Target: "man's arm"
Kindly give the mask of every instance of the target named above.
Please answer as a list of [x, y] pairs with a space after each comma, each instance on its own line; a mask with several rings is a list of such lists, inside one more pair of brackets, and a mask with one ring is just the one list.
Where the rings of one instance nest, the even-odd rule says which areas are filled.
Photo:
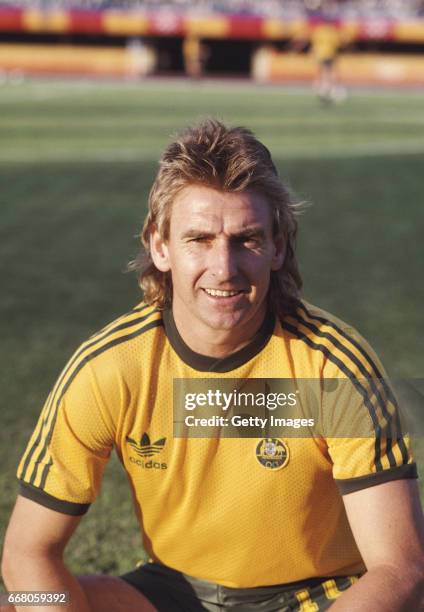
[[[91, 612], [87, 600], [78, 582], [70, 573], [63, 561], [63, 553], [67, 543], [82, 518], [71, 516], [54, 511], [23, 497], [19, 496], [11, 517], [5, 539], [2, 561], [2, 571], [3, 579], [9, 591], [25, 591], [32, 590], [55, 591], [68, 591], [70, 596], [70, 606], [31, 606], [31, 611], [38, 612], [45, 610], [49, 612], [85, 612]], [[25, 612], [29, 608], [16, 606], [16, 610]]]
[[408, 479], [389, 482], [351, 493], [343, 497], [348, 518], [356, 542], [367, 568], [367, 573], [341, 596], [331, 608], [335, 612], [405, 612], [424, 609], [424, 529], [423, 516], [416, 481]]

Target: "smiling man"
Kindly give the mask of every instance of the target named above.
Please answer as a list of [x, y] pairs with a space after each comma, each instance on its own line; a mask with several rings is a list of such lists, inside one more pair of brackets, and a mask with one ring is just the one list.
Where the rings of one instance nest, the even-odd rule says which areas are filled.
[[151, 253], [155, 266], [164, 273], [171, 272], [173, 292], [172, 311], [182, 338], [190, 337], [189, 347], [198, 352], [215, 357], [228, 355], [249, 342], [266, 317], [268, 292], [271, 272], [281, 269], [284, 257], [284, 248], [282, 238], [274, 241], [271, 212], [263, 195], [253, 192], [225, 192], [215, 187], [194, 184], [184, 188], [174, 199], [170, 224], [170, 240], [165, 241], [157, 228], [153, 229], [151, 241]]
[[[77, 350], [52, 390], [17, 471], [21, 489], [7, 532], [2, 571], [9, 590], [68, 591], [71, 611], [116, 612], [274, 611], [311, 612], [330, 608], [336, 612], [417, 611], [423, 603], [423, 522], [408, 437], [402, 434], [396, 402], [378, 359], [364, 340], [348, 325], [300, 299], [301, 282], [295, 256], [296, 206], [278, 175], [268, 151], [246, 128], [229, 128], [211, 119], [187, 130], [165, 150], [149, 200], [149, 211], [142, 231], [143, 253], [131, 266], [138, 272], [145, 301], [95, 335]], [[225, 438], [219, 434], [203, 438], [175, 437], [172, 406], [175, 381], [183, 379], [223, 384], [228, 380], [339, 380], [351, 382], [353, 392], [319, 408], [327, 414], [327, 435], [286, 438], [273, 436]], [[130, 480], [144, 545], [152, 560], [122, 577], [98, 575], [74, 577], [63, 562], [64, 547], [99, 490], [103, 470], [114, 447]], [[332, 427], [341, 417], [366, 428], [366, 436], [340, 436]], [[203, 406], [213, 391], [196, 396]]]

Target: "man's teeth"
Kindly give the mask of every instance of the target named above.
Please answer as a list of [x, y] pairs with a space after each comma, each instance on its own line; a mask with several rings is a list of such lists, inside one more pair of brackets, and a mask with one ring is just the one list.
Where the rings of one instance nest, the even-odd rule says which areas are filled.
[[239, 291], [228, 291], [213, 289], [205, 289], [205, 292], [210, 295], [214, 297], [231, 297], [241, 292]]

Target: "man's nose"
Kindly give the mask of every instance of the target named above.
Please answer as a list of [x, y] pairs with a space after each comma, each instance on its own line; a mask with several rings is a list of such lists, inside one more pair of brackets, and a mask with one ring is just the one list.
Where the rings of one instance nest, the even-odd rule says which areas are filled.
[[216, 241], [210, 253], [209, 269], [218, 280], [223, 281], [229, 280], [237, 275], [238, 266], [236, 250], [229, 240], [221, 239]]

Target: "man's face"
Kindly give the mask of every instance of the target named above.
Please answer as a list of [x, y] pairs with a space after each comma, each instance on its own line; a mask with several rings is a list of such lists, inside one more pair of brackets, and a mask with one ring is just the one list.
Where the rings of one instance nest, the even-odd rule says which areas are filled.
[[199, 336], [206, 332], [222, 333], [245, 327], [254, 334], [262, 322], [266, 309], [266, 301], [271, 271], [279, 269], [283, 261], [283, 246], [273, 239], [270, 207], [262, 196], [250, 192], [238, 193], [223, 192], [205, 186], [193, 185], [185, 188], [180, 192], [173, 203], [170, 222], [169, 240], [165, 243], [156, 231], [152, 236], [151, 243], [152, 256], [155, 264], [161, 271], [171, 271], [173, 288], [173, 311], [176, 322], [180, 322], [185, 330], [191, 330]]

